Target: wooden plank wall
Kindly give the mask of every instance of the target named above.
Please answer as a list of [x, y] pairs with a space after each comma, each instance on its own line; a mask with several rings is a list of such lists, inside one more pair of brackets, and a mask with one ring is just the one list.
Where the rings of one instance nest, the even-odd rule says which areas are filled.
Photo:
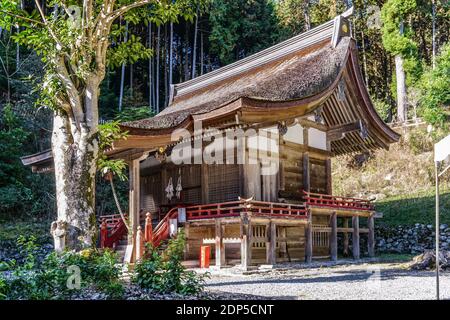
[[310, 191], [314, 193], [318, 193], [327, 194], [328, 189], [327, 176], [327, 169], [326, 160], [322, 160], [310, 158]]
[[290, 142], [284, 141], [280, 146], [281, 159], [280, 157], [281, 164], [280, 169], [280, 197], [289, 200], [299, 201], [302, 199], [302, 195], [301, 191], [303, 188], [303, 155], [299, 147], [300, 145]]
[[239, 172], [239, 165], [235, 164], [214, 164], [208, 166], [208, 175], [209, 203], [225, 202], [230, 201], [237, 201], [239, 196], [239, 185], [240, 181]]

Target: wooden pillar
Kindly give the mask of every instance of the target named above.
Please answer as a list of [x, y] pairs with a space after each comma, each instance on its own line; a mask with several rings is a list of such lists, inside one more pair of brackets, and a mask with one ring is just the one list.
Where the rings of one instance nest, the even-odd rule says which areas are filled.
[[267, 243], [268, 247], [266, 251], [266, 259], [268, 264], [272, 265], [276, 264], [276, 225], [272, 220], [269, 224], [267, 229], [268, 233], [269, 242]]
[[286, 238], [287, 234], [286, 229], [288, 227], [282, 226], [284, 227], [279, 227], [279, 233], [281, 238], [283, 238], [283, 241], [279, 242], [279, 256], [285, 258], [287, 257], [287, 245]]
[[132, 233], [137, 234], [137, 228], [139, 224], [140, 202], [140, 163], [139, 159], [134, 159], [129, 164], [129, 223], [130, 227], [128, 238], [128, 244], [132, 244]]
[[375, 253], [375, 244], [374, 225], [374, 216], [375, 215], [371, 214], [368, 219], [368, 253], [370, 257], [374, 257]]
[[338, 250], [337, 239], [337, 216], [336, 212], [333, 212], [331, 216], [331, 223], [330, 246], [330, 252], [331, 260], [333, 261], [337, 261]]
[[[343, 255], [346, 257], [350, 256], [349, 255], [349, 233], [345, 231], [343, 234]], [[349, 228], [349, 218], [344, 218], [343, 221], [343, 227], [345, 228]]]
[[221, 221], [221, 219], [216, 219], [215, 222], [215, 261], [216, 267], [220, 268], [221, 267], [225, 265], [225, 256], [223, 240], [223, 227]]
[[244, 270], [248, 270], [248, 268], [251, 264], [252, 254], [252, 233], [251, 216], [247, 213], [243, 213], [241, 216], [241, 223], [240, 227], [241, 239], [241, 266]]
[[142, 259], [144, 254], [144, 234], [143, 234], [141, 226], [139, 226], [137, 227], [136, 240], [136, 245], [135, 256], [135, 260], [138, 261]]
[[360, 242], [359, 223], [359, 216], [354, 216], [352, 217], [353, 235], [352, 239], [353, 253], [353, 258], [356, 260], [360, 259]]
[[312, 217], [310, 212], [309, 215], [308, 222], [305, 226], [305, 262], [307, 263], [311, 263], [312, 261], [313, 251], [312, 224]]

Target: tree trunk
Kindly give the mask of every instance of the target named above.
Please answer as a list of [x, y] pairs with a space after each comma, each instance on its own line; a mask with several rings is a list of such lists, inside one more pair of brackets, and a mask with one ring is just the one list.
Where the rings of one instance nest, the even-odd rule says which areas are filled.
[[397, 121], [404, 123], [407, 119], [407, 104], [406, 81], [405, 74], [403, 66], [403, 59], [400, 55], [396, 55], [395, 58], [396, 71], [397, 93]]
[[204, 44], [203, 37], [203, 33], [201, 30], [200, 35], [200, 43], [201, 41], [200, 47], [201, 45], [200, 52], [200, 75], [203, 75], [204, 71]]
[[193, 55], [192, 60], [192, 71], [191, 76], [193, 80], [196, 76], [196, 63], [197, 45], [197, 41], [198, 25], [199, 11], [197, 7], [197, 14], [195, 22], [194, 37], [193, 47], [192, 54]]
[[[152, 62], [153, 58], [151, 57], [150, 56], [148, 63], [148, 74], [149, 84], [148, 82], [149, 89], [148, 94], [149, 92], [149, 107], [150, 111], [153, 111], [153, 101], [152, 97], [153, 93], [152, 86]], [[151, 23], [148, 23], [148, 48], [152, 49], [152, 28]]]
[[[65, 114], [55, 112], [54, 119], [52, 141], [52, 148], [55, 172], [58, 226], [62, 222], [64, 226], [64, 240], [62, 246], [54, 249], [61, 252], [65, 248], [77, 250], [94, 246], [96, 242], [95, 190], [96, 161], [98, 156], [97, 125], [94, 117], [90, 125], [81, 124], [79, 130], [73, 130], [73, 124]], [[91, 104], [97, 103], [98, 95], [94, 95]], [[55, 246], [57, 242], [55, 237]]]
[[160, 110], [159, 109], [159, 72], [160, 66], [159, 68], [160, 60], [160, 33], [161, 35], [160, 28], [161, 30], [160, 26], [158, 26], [157, 31], [157, 35], [156, 54], [156, 81], [155, 92], [155, 96], [156, 102], [155, 100], [156, 109], [156, 113], [158, 114]]
[[[124, 90], [125, 72], [125, 63], [123, 63], [121, 67], [121, 76], [120, 85], [119, 104], [119, 111], [123, 110], [122, 109], [123, 99]], [[126, 27], [125, 31], [124, 40], [125, 44], [127, 42], [128, 32], [128, 22], [126, 22]]]
[[170, 22], [170, 34], [169, 47], [170, 45], [169, 52], [169, 85], [172, 85], [173, 83], [173, 22]]

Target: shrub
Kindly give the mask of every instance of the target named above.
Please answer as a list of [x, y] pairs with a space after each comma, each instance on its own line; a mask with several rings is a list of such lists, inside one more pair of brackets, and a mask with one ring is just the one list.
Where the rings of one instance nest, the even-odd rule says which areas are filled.
[[195, 295], [203, 292], [205, 279], [209, 274], [200, 275], [192, 271], [188, 271], [182, 264], [183, 252], [185, 244], [185, 236], [183, 230], [180, 230], [177, 237], [168, 241], [167, 249], [160, 255], [158, 249], [148, 245], [144, 259], [140, 262], [136, 264], [135, 271], [132, 281], [144, 289], [149, 289], [161, 293], [177, 293], [187, 295]]
[[[103, 254], [95, 250], [87, 250], [77, 253], [68, 251], [59, 255], [54, 252], [50, 254], [39, 264], [35, 258], [38, 247], [33, 237], [27, 238], [22, 236], [18, 238], [18, 243], [20, 250], [20, 254], [24, 256], [23, 263], [19, 264], [13, 260], [7, 264], [12, 273], [9, 277], [0, 276], [0, 298], [7, 299], [35, 299], [39, 300], [58, 299], [68, 298], [75, 293], [85, 288], [93, 288], [102, 292], [106, 293], [108, 297], [114, 299], [122, 297], [124, 290], [123, 286], [119, 278], [120, 274], [120, 270], [116, 263], [117, 263], [116, 255], [110, 251], [105, 251]], [[78, 267], [80, 271], [80, 287], [69, 288], [68, 281], [73, 274], [71, 270], [72, 266]]]

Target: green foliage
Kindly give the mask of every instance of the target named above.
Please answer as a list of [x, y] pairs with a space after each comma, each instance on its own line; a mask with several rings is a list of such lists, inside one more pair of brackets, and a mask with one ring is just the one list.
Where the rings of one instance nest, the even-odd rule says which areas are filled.
[[276, 20], [273, 2], [266, 0], [243, 1], [239, 0], [231, 0], [229, 1], [213, 1], [212, 4], [210, 14], [211, 32], [209, 38], [211, 45], [211, 53], [216, 54], [222, 64], [227, 64], [241, 58], [270, 46], [274, 41], [274, 35], [276, 35]]
[[121, 111], [120, 113], [116, 115], [116, 120], [120, 122], [124, 122], [133, 121], [141, 119], [149, 118], [154, 116], [154, 114], [147, 105], [142, 107], [126, 108]]
[[446, 112], [449, 108], [450, 104], [450, 44], [448, 43], [442, 47], [440, 55], [436, 58], [436, 67], [425, 72], [420, 80], [419, 87], [422, 93], [420, 98], [419, 105], [421, 114], [428, 123], [443, 127], [447, 119]]
[[145, 257], [142, 261], [136, 264], [135, 271], [132, 281], [142, 288], [152, 290], [161, 293], [167, 293], [174, 292], [186, 295], [196, 295], [203, 291], [205, 278], [209, 275], [199, 275], [192, 271], [187, 271], [182, 264], [183, 255], [185, 243], [185, 235], [181, 229], [176, 238], [169, 240], [167, 248], [162, 254], [159, 254], [158, 249], [151, 246], [147, 246]]
[[[409, 84], [410, 84], [416, 81], [420, 75], [421, 69], [421, 65], [417, 57], [418, 50], [417, 45], [413, 39], [412, 41], [413, 29], [407, 24], [408, 18], [417, 9], [417, 0], [388, 0], [383, 6], [381, 10], [381, 18], [383, 23], [382, 30], [382, 41], [385, 48], [388, 52], [394, 55], [400, 55], [404, 60], [403, 67], [407, 74]], [[403, 25], [403, 33], [400, 29], [400, 25]]]
[[[20, 264], [13, 260], [7, 264], [13, 275], [7, 277], [0, 275], [0, 299], [29, 299], [38, 300], [61, 299], [69, 298], [73, 294], [87, 288], [91, 288], [106, 293], [109, 298], [116, 299], [122, 297], [124, 290], [123, 285], [119, 279], [120, 273], [120, 268], [117, 264], [117, 257], [112, 251], [106, 251], [100, 254], [98, 251], [88, 250], [82, 251], [78, 253], [72, 252], [65, 252], [59, 255], [54, 252], [50, 254], [40, 263], [37, 262], [36, 257], [38, 247], [33, 237], [28, 238], [21, 236], [17, 240], [20, 250], [20, 254], [24, 256], [24, 261]], [[80, 271], [80, 288], [70, 288], [67, 283], [71, 281], [70, 277], [74, 274], [70, 269], [74, 266], [78, 267]]]
[[391, 112], [392, 107], [387, 103], [386, 103], [383, 101], [372, 98], [373, 99], [371, 99], [376, 110], [378, 114], [383, 121], [387, 122]]
[[106, 122], [105, 124], [99, 125], [99, 146], [100, 152], [97, 164], [98, 171], [105, 175], [110, 172], [120, 178], [118, 179], [125, 180], [127, 176], [123, 173], [126, 167], [126, 162], [121, 159], [117, 160], [113, 159], [109, 159], [105, 153], [106, 150], [111, 147], [114, 141], [127, 138], [127, 132], [121, 131], [118, 121], [113, 121], [111, 122]]

